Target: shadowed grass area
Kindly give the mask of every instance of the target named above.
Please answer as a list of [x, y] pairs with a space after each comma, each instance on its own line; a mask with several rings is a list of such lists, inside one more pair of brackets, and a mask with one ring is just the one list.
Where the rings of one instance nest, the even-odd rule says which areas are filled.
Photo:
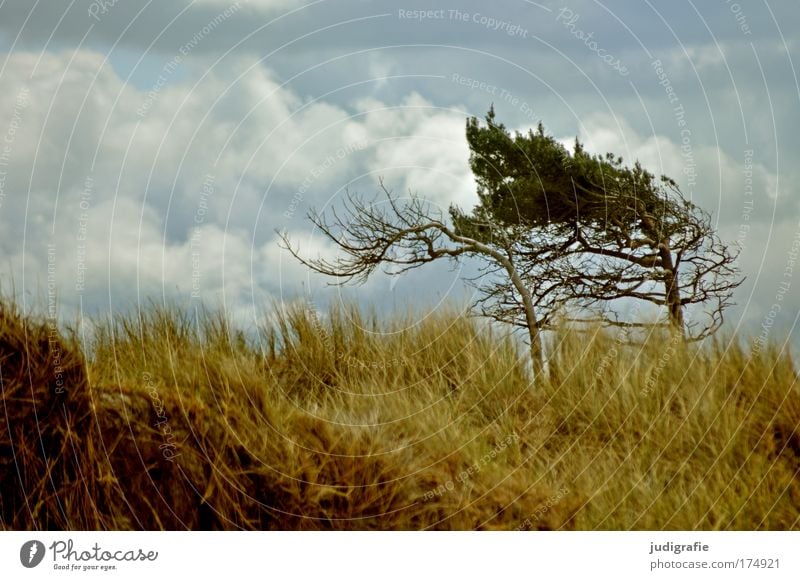
[[230, 326], [225, 316], [208, 311], [196, 317], [156, 306], [107, 322], [96, 322], [85, 351], [76, 332], [60, 331], [34, 315], [22, 315], [7, 301], [0, 308], [0, 370], [3, 389], [0, 423], [0, 526], [10, 529], [797, 529], [800, 506], [800, 391], [790, 354], [771, 346], [750, 351], [729, 340], [697, 349], [658, 335], [638, 347], [623, 346], [613, 335], [563, 332], [555, 337], [546, 377], [532, 378], [514, 341], [454, 312], [382, 321], [353, 307], [337, 307], [324, 315], [298, 306], [278, 310], [254, 341]]

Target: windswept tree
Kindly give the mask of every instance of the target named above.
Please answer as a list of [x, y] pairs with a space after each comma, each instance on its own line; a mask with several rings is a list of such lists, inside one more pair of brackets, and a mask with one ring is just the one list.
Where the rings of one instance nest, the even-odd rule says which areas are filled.
[[[577, 140], [571, 152], [546, 133], [541, 123], [536, 131], [511, 135], [490, 110], [483, 125], [474, 117], [466, 122], [471, 165], [478, 187], [478, 203], [469, 213], [452, 206], [448, 216], [417, 196], [397, 197], [381, 183], [382, 196], [369, 200], [349, 193], [340, 210], [323, 216], [312, 209], [308, 218], [339, 249], [335, 259], [301, 257], [283, 234], [283, 245], [313, 271], [338, 278], [340, 283], [363, 282], [381, 265], [393, 265], [390, 274], [397, 275], [437, 259], [459, 260], [471, 255], [482, 263], [480, 275], [471, 281], [481, 293], [477, 306], [482, 314], [527, 330], [535, 369], [541, 366], [541, 332], [564, 320], [615, 326], [646, 326], [642, 321], [625, 319], [623, 309], [613, 307], [623, 301], [643, 301], [665, 309], [665, 325], [689, 340], [701, 339], [718, 330], [734, 290], [741, 282], [735, 264], [736, 255], [716, 236], [709, 214], [685, 198], [676, 183], [665, 175], [658, 179], [636, 162], [631, 168], [611, 153], [601, 156], [588, 154]], [[697, 304], [704, 314], [685, 321], [684, 310]]]
[[[636, 321], [621, 322], [618, 311], [609, 312], [608, 304], [623, 299], [636, 299], [666, 308], [668, 325], [691, 340], [701, 339], [716, 331], [723, 322], [723, 313], [741, 279], [735, 266], [736, 255], [717, 236], [708, 213], [684, 197], [675, 181], [663, 175], [658, 179], [637, 162], [631, 167], [624, 166], [622, 158], [611, 153], [601, 156], [588, 154], [578, 140], [570, 153], [539, 125], [537, 131], [512, 136], [490, 111], [483, 126], [473, 117], [467, 125], [471, 167], [476, 178], [480, 203], [468, 215], [453, 207], [450, 213], [459, 230], [494, 235], [494, 229], [521, 228], [530, 236], [525, 242], [536, 251], [520, 253], [523, 268], [529, 274], [534, 302], [549, 312], [565, 310], [591, 312], [595, 315], [582, 319], [612, 325], [638, 325]], [[690, 324], [685, 322], [684, 311], [689, 305], [702, 305], [705, 313]]]

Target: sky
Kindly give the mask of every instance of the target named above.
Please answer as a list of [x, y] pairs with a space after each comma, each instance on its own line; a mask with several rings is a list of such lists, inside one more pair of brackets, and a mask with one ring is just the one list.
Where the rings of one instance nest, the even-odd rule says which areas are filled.
[[793, 263], [800, 241], [800, 38], [800, 9], [795, 0], [529, 1], [435, 3], [430, 1], [304, 0], [5, 0], [0, 3], [0, 226], [0, 290], [31, 306], [57, 303], [61, 318], [125, 311], [150, 301], [223, 307], [244, 324], [253, 323], [272, 302], [308, 299], [320, 307], [345, 299], [386, 309], [432, 309], [448, 303], [467, 304], [473, 292], [464, 280], [475, 272], [473, 264], [436, 263], [397, 279], [378, 272], [363, 286], [342, 289], [309, 272], [278, 246], [277, 231], [287, 231], [304, 256], [331, 255], [331, 249], [305, 218], [308, 210], [335, 207], [348, 191], [372, 197], [381, 178], [394, 193], [416, 193], [444, 210], [452, 204], [468, 209], [477, 202], [464, 130], [467, 117], [484, 115], [491, 105], [505, 126], [524, 131], [541, 123], [564, 144], [579, 138], [592, 153], [612, 152], [676, 180], [690, 199], [711, 213], [723, 241], [741, 246], [739, 266], [746, 277], [725, 319], [728, 332], [798, 337], [796, 326], [800, 304], [800, 261]]

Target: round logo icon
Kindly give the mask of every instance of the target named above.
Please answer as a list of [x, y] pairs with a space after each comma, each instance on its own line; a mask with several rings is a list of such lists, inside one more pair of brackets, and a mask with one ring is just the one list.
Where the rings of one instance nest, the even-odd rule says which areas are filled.
[[33, 568], [39, 565], [42, 561], [45, 555], [45, 547], [42, 542], [35, 540], [24, 542], [20, 550], [20, 560], [23, 566], [27, 568]]

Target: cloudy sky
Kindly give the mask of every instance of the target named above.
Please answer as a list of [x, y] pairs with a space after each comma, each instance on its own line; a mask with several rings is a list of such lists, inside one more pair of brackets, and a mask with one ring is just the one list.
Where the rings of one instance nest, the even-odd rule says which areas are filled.
[[[287, 230], [305, 253], [329, 251], [304, 218], [307, 209], [335, 205], [345, 190], [374, 195], [380, 177], [396, 192], [413, 191], [437, 204], [471, 206], [476, 200], [464, 134], [465, 118], [483, 115], [492, 103], [504, 124], [524, 130], [539, 122], [565, 143], [579, 136], [591, 151], [612, 151], [675, 178], [694, 201], [712, 212], [723, 239], [743, 245], [740, 265], [747, 277], [728, 316], [728, 328], [757, 332], [775, 302], [781, 281], [792, 284], [776, 318], [783, 333], [794, 327], [800, 305], [800, 265], [790, 267], [792, 240], [800, 236], [800, 109], [798, 7], [795, 0], [741, 1], [644, 0], [640, 2], [571, 0], [436, 3], [353, 0], [150, 0], [5, 0], [0, 3], [0, 248], [3, 258], [0, 287], [32, 305], [56, 294], [63, 314], [126, 309], [149, 298], [223, 305], [245, 321], [271, 300], [310, 295], [319, 306], [340, 298], [341, 291], [310, 275], [277, 246], [276, 230]], [[442, 263], [395, 280], [381, 274], [347, 295], [383, 307], [429, 306], [470, 297], [462, 282], [468, 272]]]

